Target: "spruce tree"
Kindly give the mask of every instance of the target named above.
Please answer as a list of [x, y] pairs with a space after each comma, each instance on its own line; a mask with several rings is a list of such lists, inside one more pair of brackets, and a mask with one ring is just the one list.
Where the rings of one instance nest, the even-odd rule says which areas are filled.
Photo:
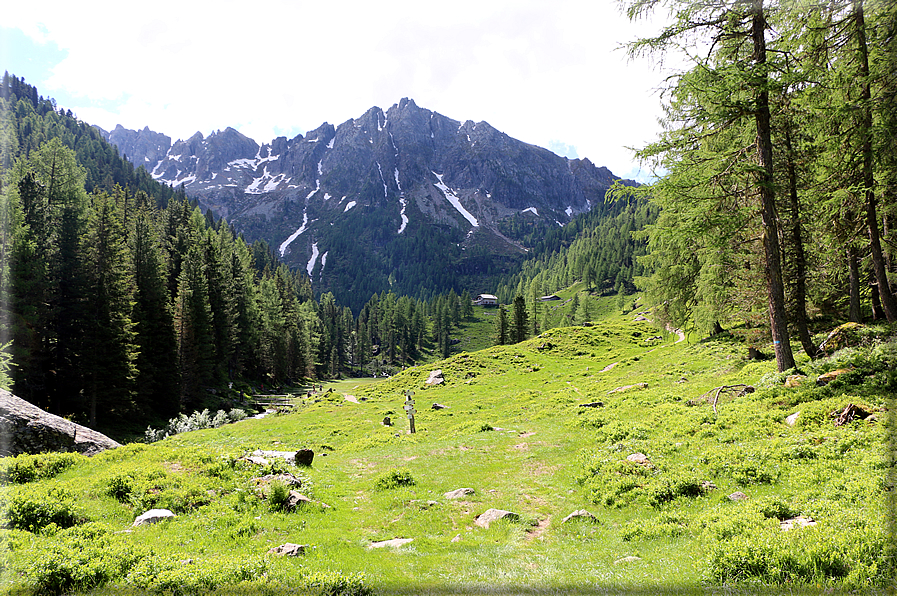
[[528, 315], [525, 300], [522, 295], [517, 295], [514, 300], [512, 318], [510, 325], [510, 329], [511, 343], [518, 343], [526, 339], [528, 335], [529, 327]]
[[86, 285], [83, 299], [87, 310], [80, 367], [89, 409], [89, 426], [96, 427], [99, 410], [107, 420], [114, 413], [121, 418], [135, 411], [133, 399], [135, 391], [137, 346], [132, 313], [134, 294], [131, 260], [123, 218], [123, 211], [115, 198], [102, 192], [94, 194], [85, 245]]

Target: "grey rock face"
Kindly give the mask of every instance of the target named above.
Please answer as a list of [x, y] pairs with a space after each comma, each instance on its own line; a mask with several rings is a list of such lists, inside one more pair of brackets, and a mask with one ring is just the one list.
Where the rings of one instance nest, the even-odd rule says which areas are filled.
[[0, 456], [12, 456], [27, 453], [39, 453], [47, 451], [70, 451], [93, 455], [107, 449], [119, 447], [119, 443], [92, 429], [79, 425], [47, 412], [5, 390], [0, 390]]

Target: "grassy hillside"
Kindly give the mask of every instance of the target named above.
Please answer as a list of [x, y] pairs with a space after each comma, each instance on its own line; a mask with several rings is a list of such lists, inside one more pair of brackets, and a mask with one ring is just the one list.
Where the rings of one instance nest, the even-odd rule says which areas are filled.
[[[885, 494], [890, 460], [885, 411], [897, 385], [897, 343], [893, 327], [855, 330], [850, 346], [823, 360], [800, 363], [805, 377], [797, 388], [787, 388], [772, 362], [746, 362], [742, 345], [730, 337], [689, 344], [630, 315], [609, 315], [594, 327], [556, 328], [524, 343], [466, 353], [374, 383], [342, 382], [309, 399], [302, 397], [290, 413], [177, 435], [150, 445], [134, 444], [90, 458], [68, 455], [19, 457], [2, 462], [9, 484], [2, 492], [5, 514], [2, 586], [7, 593], [158, 591], [279, 594], [298, 589], [334, 594], [435, 593], [683, 592], [703, 587], [734, 586], [752, 594], [762, 587], [882, 591], [891, 577]], [[294, 451], [302, 447], [316, 452], [312, 467], [294, 467], [276, 460], [260, 467], [243, 457], [257, 449]], [[282, 508], [288, 488], [278, 482], [260, 486], [252, 479], [281, 471], [296, 475], [310, 501], [289, 512]], [[136, 516], [153, 507], [170, 508], [178, 517], [156, 525], [130, 528]], [[415, 391], [417, 433], [409, 434], [403, 407], [405, 390]], [[837, 427], [831, 415], [850, 404], [871, 415]], [[491, 508], [514, 512], [517, 517], [480, 527], [476, 518]], [[301, 557], [278, 557], [265, 552], [284, 543], [308, 545]], [[817, 376], [835, 369], [850, 370], [823, 387], [816, 387]], [[814, 524], [784, 531], [781, 522], [800, 516]], [[714, 404], [715, 387], [752, 385], [754, 392], [722, 391]], [[438, 367], [446, 381], [427, 387], [425, 380]], [[444, 494], [461, 487], [475, 491], [455, 500]], [[403, 545], [372, 548], [378, 541], [412, 539]], [[583, 508], [595, 518], [563, 518]], [[800, 411], [792, 427], [785, 418]], [[738, 490], [748, 498], [731, 500]]]

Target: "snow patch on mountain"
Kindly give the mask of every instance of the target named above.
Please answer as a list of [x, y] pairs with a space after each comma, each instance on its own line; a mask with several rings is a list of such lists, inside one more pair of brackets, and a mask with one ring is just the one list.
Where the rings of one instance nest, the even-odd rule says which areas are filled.
[[381, 165], [379, 162], [377, 162], [378, 170], [382, 184], [383, 184], [384, 192], [384, 197], [388, 199], [388, 189], [387, 185], [383, 176]]
[[349, 211], [351, 209], [357, 204], [356, 201], [350, 201], [346, 206], [344, 210], [344, 213]]
[[281, 258], [283, 258], [289, 245], [301, 234], [306, 231], [308, 222], [308, 217], [306, 212], [303, 212], [303, 222], [300, 228], [298, 229], [285, 240], [279, 247], [279, 251]]
[[568, 206], [565, 212], [568, 216], [568, 217], [572, 217], [573, 212], [572, 207], [573, 206]]
[[318, 244], [316, 242], [312, 244], [312, 254], [306, 266], [307, 275], [308, 274], [310, 278], [319, 254]]
[[405, 230], [407, 225], [409, 221], [408, 217], [405, 215], [405, 211], [407, 203], [404, 197], [400, 197], [399, 201], [401, 205], [400, 215], [402, 222], [398, 230], [397, 234], [401, 234]]
[[467, 211], [461, 203], [460, 198], [456, 196], [451, 188], [444, 184], [442, 174], [437, 174], [434, 170], [433, 174], [438, 178], [439, 182], [433, 184], [442, 191], [448, 201], [459, 213], [467, 219], [472, 226], [479, 227], [478, 221], [471, 213]]
[[261, 177], [254, 178], [252, 183], [244, 190], [248, 194], [262, 194], [276, 190], [282, 182], [289, 182], [289, 179], [282, 173], [275, 175], [269, 173], [265, 165]]
[[538, 216], [538, 212], [536, 208], [534, 207], [530, 207], [521, 211], [524, 212], [531, 212], [535, 215]]

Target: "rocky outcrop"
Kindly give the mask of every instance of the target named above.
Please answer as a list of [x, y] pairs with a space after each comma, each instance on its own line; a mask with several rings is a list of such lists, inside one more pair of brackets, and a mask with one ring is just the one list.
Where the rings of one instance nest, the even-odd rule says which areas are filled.
[[93, 455], [107, 449], [119, 447], [119, 443], [100, 433], [47, 412], [5, 390], [0, 390], [0, 456], [5, 456], [52, 451], [67, 451]]

